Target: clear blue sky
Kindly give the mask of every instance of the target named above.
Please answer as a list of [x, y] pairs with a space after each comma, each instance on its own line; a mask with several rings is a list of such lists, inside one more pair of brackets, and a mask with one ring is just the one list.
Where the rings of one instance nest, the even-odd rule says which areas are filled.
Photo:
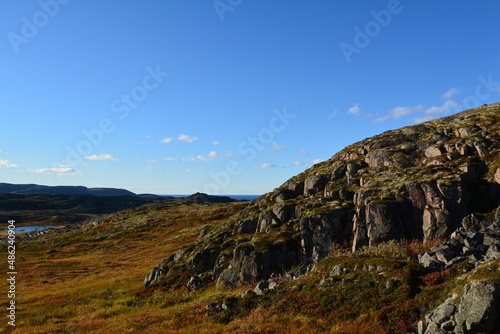
[[347, 145], [382, 132], [500, 100], [500, 3], [496, 1], [454, 1], [406, 0], [399, 1], [267, 0], [149, 0], [144, 1], [108, 0], [49, 0], [33, 1], [3, 0], [0, 4], [0, 90], [0, 182], [125, 188], [137, 193], [186, 194], [201, 191], [218, 194], [261, 194], [271, 190], [315, 163], [327, 159]]

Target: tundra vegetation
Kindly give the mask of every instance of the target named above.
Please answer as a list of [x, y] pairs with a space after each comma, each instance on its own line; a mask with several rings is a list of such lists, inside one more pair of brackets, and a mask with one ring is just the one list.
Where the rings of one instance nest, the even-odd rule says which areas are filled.
[[[24, 333], [378, 333], [418, 332], [428, 334], [450, 331], [457, 333], [490, 333], [500, 325], [492, 315], [500, 309], [500, 103], [470, 110], [445, 118], [395, 130], [350, 145], [327, 161], [314, 166], [251, 203], [200, 204], [175, 202], [157, 202], [98, 217], [77, 228], [53, 231], [44, 235], [19, 241], [18, 260], [18, 325], [14, 328], [3, 328], [3, 332]], [[476, 312], [469, 312], [473, 304]]]

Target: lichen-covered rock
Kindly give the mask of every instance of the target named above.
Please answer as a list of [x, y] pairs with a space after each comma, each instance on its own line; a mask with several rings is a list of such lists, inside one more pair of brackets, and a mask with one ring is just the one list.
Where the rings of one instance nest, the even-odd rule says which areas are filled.
[[493, 281], [485, 280], [483, 281], [477, 281], [466, 285], [463, 294], [458, 303], [454, 302], [455, 298], [449, 298], [442, 304], [425, 316], [425, 324], [419, 325], [419, 334], [435, 334], [446, 333], [467, 334], [471, 333], [494, 334], [498, 333], [500, 326], [500, 317], [498, 317], [500, 310], [500, 284]]

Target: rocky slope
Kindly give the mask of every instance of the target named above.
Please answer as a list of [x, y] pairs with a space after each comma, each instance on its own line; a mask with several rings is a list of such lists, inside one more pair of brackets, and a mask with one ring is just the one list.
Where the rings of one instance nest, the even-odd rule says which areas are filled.
[[386, 132], [350, 145], [329, 159], [292, 178], [273, 191], [252, 202], [246, 209], [222, 226], [205, 228], [196, 243], [182, 249], [175, 255], [160, 262], [145, 279], [144, 287], [161, 282], [161, 277], [181, 267], [202, 280], [216, 280], [219, 286], [233, 286], [279, 275], [300, 276], [311, 270], [316, 262], [328, 256], [332, 247], [347, 246], [355, 250], [363, 246], [372, 246], [385, 241], [398, 239], [430, 241], [446, 240], [459, 228], [469, 228], [471, 221], [469, 214], [482, 214], [482, 223], [487, 225], [500, 202], [500, 103], [465, 111], [445, 118]]

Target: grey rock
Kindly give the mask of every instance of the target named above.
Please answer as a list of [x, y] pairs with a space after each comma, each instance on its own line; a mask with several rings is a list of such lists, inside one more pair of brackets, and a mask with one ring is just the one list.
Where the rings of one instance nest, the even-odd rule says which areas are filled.
[[174, 257], [175, 256], [172, 256], [168, 258], [161, 261], [153, 268], [149, 274], [145, 276], [144, 282], [142, 287], [146, 288], [153, 284], [157, 283], [164, 275], [168, 274], [169, 270], [168, 266], [167, 265], [168, 263], [173, 261]]
[[457, 326], [463, 326], [468, 332], [475, 333], [497, 333], [498, 328], [500, 328], [500, 319], [498, 315], [500, 311], [500, 285], [492, 281], [480, 281], [465, 285], [465, 292], [460, 301], [457, 311], [456, 318]]
[[230, 265], [229, 267], [222, 271], [222, 273], [218, 276], [216, 284], [216, 286], [220, 288], [225, 287], [231, 287], [229, 288], [236, 286], [240, 278], [239, 276], [239, 272], [234, 268]]
[[444, 265], [443, 262], [439, 261], [436, 256], [434, 252], [429, 253], [419, 254], [419, 263], [423, 265], [426, 269], [427, 271], [431, 272], [435, 272], [440, 271], [444, 269]]
[[454, 320], [448, 320], [441, 325], [441, 329], [445, 330], [446, 331], [453, 331], [456, 325], [456, 324]]
[[425, 330], [425, 325], [423, 321], [421, 320], [420, 320], [417, 325], [417, 330], [418, 334], [424, 334]]
[[339, 276], [343, 274], [343, 272], [344, 268], [339, 265], [334, 266], [330, 272], [330, 276]]
[[304, 183], [304, 196], [310, 196], [315, 194], [323, 190], [324, 190], [325, 187], [328, 181], [328, 176], [326, 175], [314, 175], [307, 178]]
[[424, 151], [424, 155], [427, 157], [436, 157], [442, 154], [443, 153], [440, 147], [431, 146]]
[[262, 295], [267, 291], [271, 290], [275, 290], [278, 284], [274, 282], [262, 281], [257, 284], [258, 285], [254, 288], [254, 292], [258, 295]]
[[428, 323], [426, 329], [424, 333], [427, 334], [446, 334], [446, 332], [440, 329], [439, 325], [433, 322], [429, 322], [431, 323]]
[[244, 234], [255, 233], [257, 228], [257, 219], [247, 219], [242, 221], [241, 221], [236, 225], [235, 226], [235, 231], [234, 229], [235, 234]]
[[500, 251], [499, 246], [495, 245], [490, 245], [488, 248], [488, 249], [485, 256], [487, 260], [494, 260], [500, 258]]
[[459, 250], [451, 245], [449, 244], [442, 244], [435, 247], [433, 247], [432, 251], [434, 251], [438, 260], [444, 263], [447, 263], [451, 261], [451, 260], [459, 255]]
[[450, 317], [454, 314], [456, 310], [456, 306], [452, 298], [449, 298], [443, 303], [430, 313], [427, 317], [430, 321], [437, 323], [442, 323], [450, 319]]
[[187, 286], [195, 290], [199, 289], [201, 285], [202, 282], [199, 276], [195, 275], [190, 278], [187, 284]]

